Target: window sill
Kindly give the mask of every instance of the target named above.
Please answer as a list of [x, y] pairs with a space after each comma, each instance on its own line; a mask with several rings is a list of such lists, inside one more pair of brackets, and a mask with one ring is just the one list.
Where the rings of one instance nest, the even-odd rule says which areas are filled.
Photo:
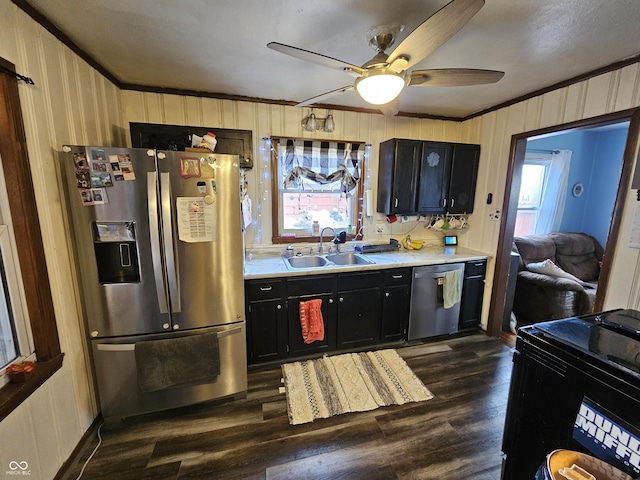
[[33, 376], [23, 383], [8, 383], [0, 389], [0, 421], [2, 421], [59, 369], [61, 368], [64, 354], [61, 354], [51, 360], [46, 362], [38, 362]]
[[[316, 236], [304, 236], [290, 237], [272, 237], [272, 244], [281, 244], [308, 243], [316, 243], [320, 242], [320, 235]], [[323, 241], [328, 244], [332, 242], [332, 236], [327, 234], [323, 237]], [[347, 234], [346, 241], [354, 241], [355, 235], [351, 234]]]

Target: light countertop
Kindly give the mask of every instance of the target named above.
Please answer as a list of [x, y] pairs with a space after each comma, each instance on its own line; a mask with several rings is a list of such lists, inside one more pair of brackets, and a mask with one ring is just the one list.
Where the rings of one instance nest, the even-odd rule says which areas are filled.
[[327, 274], [353, 271], [354, 272], [395, 268], [453, 263], [487, 259], [489, 254], [461, 247], [425, 247], [420, 250], [400, 250], [396, 252], [361, 254], [367, 259], [374, 262], [373, 264], [343, 265], [330, 265], [319, 267], [288, 269], [285, 265], [285, 261], [281, 255], [254, 255], [250, 260], [245, 258], [244, 279], [254, 279], [322, 274]]

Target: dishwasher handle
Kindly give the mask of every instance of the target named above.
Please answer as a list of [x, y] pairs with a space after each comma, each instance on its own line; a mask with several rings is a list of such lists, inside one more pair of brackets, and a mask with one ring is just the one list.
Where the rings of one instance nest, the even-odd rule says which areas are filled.
[[465, 264], [449, 264], [446, 269], [440, 268], [432, 268], [428, 267], [420, 268], [414, 268], [413, 273], [413, 279], [430, 278], [435, 278], [433, 279], [444, 277], [446, 272], [456, 270], [463, 270]]

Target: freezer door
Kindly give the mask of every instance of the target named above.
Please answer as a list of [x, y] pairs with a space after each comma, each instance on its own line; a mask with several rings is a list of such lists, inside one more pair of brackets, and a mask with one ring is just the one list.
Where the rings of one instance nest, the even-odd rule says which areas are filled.
[[[234, 324], [188, 332], [177, 332], [110, 339], [92, 339], [92, 346], [102, 414], [105, 419], [114, 419], [189, 405], [227, 396], [242, 394], [247, 391], [247, 374], [245, 328], [244, 321]], [[135, 351], [136, 343], [170, 339], [182, 336], [205, 334], [217, 332], [220, 368], [220, 373], [214, 382], [208, 383], [175, 387], [152, 392], [141, 391], [138, 381], [138, 370]]]
[[169, 309], [161, 256], [158, 213], [156, 196], [157, 184], [154, 155], [148, 155], [147, 150], [98, 147], [69, 147], [62, 157], [62, 169], [66, 179], [68, 208], [71, 213], [78, 273], [82, 284], [82, 298], [91, 337], [107, 337], [166, 331], [170, 329]]
[[243, 262], [241, 228], [239, 159], [234, 155], [163, 151], [157, 153], [159, 173], [163, 239], [165, 247], [172, 325], [173, 330], [180, 330], [233, 323], [244, 319]]

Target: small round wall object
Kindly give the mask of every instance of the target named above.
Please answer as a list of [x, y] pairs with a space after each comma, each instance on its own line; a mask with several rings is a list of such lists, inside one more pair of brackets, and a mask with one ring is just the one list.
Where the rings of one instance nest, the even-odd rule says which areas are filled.
[[580, 197], [582, 194], [584, 190], [584, 187], [582, 183], [579, 182], [575, 184], [572, 189], [572, 195], [575, 197]]

